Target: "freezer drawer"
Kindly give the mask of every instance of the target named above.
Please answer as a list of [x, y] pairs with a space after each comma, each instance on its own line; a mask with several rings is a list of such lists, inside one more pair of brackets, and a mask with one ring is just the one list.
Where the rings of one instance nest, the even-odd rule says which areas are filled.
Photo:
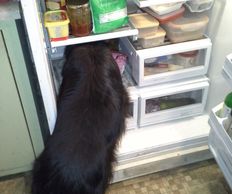
[[209, 123], [211, 127], [209, 135], [209, 147], [215, 158], [229, 184], [232, 190], [232, 141], [230, 137], [227, 133], [224, 126], [227, 122], [227, 118], [219, 118], [217, 115], [222, 107], [222, 102], [221, 104], [215, 107], [210, 114]]
[[139, 126], [141, 127], [147, 125], [168, 121], [196, 115], [202, 114], [205, 106], [208, 90], [209, 83], [206, 79], [205, 81], [188, 83], [182, 82], [181, 81], [179, 85], [173, 84], [175, 86], [170, 86], [166, 88], [158, 87], [149, 87], [149, 90], [145, 89], [140, 90], [139, 109]]
[[120, 41], [120, 47], [122, 51], [128, 56], [128, 62], [131, 67], [132, 71], [132, 75], [135, 80], [139, 86], [144, 86], [151, 85], [178, 80], [186, 78], [191, 78], [197, 76], [206, 74], [208, 69], [211, 49], [211, 42], [209, 38], [205, 38], [198, 40], [174, 44], [170, 44], [158, 47], [151, 48], [145, 49], [141, 49], [135, 46], [129, 38], [121, 38]]

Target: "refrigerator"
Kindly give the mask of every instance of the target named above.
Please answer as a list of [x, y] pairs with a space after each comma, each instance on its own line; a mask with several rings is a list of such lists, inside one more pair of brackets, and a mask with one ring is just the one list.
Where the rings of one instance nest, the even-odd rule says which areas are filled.
[[[131, 116], [127, 121], [127, 130], [120, 143], [117, 153], [118, 162], [114, 169], [114, 182], [123, 180], [167, 169], [200, 161], [215, 157], [219, 164], [223, 156], [218, 156], [213, 145], [219, 150], [224, 148], [218, 146], [219, 140], [230, 141], [223, 136], [215, 140], [218, 134], [213, 132], [213, 137], [209, 142], [210, 132], [222, 127], [221, 120], [216, 118], [215, 113], [223, 101], [225, 96], [231, 89], [228, 81], [231, 77], [231, 64], [223, 68], [226, 56], [232, 53], [232, 29], [230, 17], [232, 2], [228, 0], [214, 0], [211, 8], [203, 12], [210, 18], [204, 38], [185, 42], [164, 45], [152, 48], [137, 50], [130, 40], [137, 40], [138, 30], [129, 25], [109, 33], [93, 35], [54, 42], [50, 41], [43, 22], [43, 13], [45, 9], [45, 1], [20, 0], [32, 56], [36, 70], [49, 128], [52, 134], [56, 119], [56, 98], [61, 80], [58, 76], [62, 67], [62, 53], [66, 46], [110, 39], [118, 38], [120, 50], [127, 54], [130, 65], [126, 73], [133, 76], [135, 82], [126, 77], [128, 84], [128, 90], [131, 102]], [[166, 56], [175, 56], [179, 54], [195, 50], [199, 51], [198, 65], [193, 68], [158, 74], [150, 75], [144, 65], [155, 58]], [[185, 105], [160, 111], [155, 111], [156, 103], [170, 99], [175, 99], [177, 96], [194, 99], [194, 102], [189, 102]], [[128, 13], [136, 9], [163, 3], [176, 3], [184, 0], [128, 0]], [[223, 155], [228, 157], [221, 167], [226, 170], [231, 163], [230, 157], [232, 156], [228, 146]], [[231, 181], [231, 171], [224, 170], [226, 178]], [[212, 120], [217, 123], [212, 125]]]

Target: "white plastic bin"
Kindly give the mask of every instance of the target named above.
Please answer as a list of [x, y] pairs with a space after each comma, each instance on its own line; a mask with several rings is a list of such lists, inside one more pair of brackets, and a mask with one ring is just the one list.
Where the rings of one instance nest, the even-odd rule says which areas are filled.
[[161, 85], [154, 87], [146, 87], [139, 90], [140, 97], [139, 102], [139, 125], [140, 127], [144, 126], [181, 118], [198, 115], [203, 113], [207, 97], [209, 84], [207, 77], [201, 77], [201, 78], [172, 83]]
[[223, 125], [227, 118], [220, 118], [217, 116], [219, 112], [223, 105], [223, 103], [221, 103], [212, 110], [210, 114], [209, 123], [211, 127], [211, 129], [209, 135], [209, 147], [215, 158], [227, 181], [231, 188], [232, 190], [232, 142], [231, 138], [227, 133]]
[[[211, 41], [207, 38], [199, 40], [186, 42], [182, 43], [174, 44], [151, 48], [143, 49], [135, 48], [135, 46], [131, 40], [127, 38], [120, 39], [121, 52], [125, 53], [128, 57], [128, 62], [132, 69], [132, 75], [134, 79], [139, 86], [143, 86], [152, 85], [183, 79], [206, 74], [208, 69], [211, 49]], [[195, 61], [195, 65], [186, 65], [186, 62], [182, 64], [175, 59], [176, 55], [188, 51], [193, 51], [198, 49], [198, 55]]]

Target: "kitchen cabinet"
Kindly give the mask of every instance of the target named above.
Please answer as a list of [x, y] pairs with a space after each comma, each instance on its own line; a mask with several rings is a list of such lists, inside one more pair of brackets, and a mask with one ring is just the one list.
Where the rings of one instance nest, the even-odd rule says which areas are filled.
[[0, 6], [0, 57], [1, 61], [0, 66], [0, 89], [1, 93], [0, 98], [0, 176], [23, 172], [31, 169], [34, 160], [43, 148], [43, 142], [40, 124], [28, 73], [25, 56], [23, 52], [25, 44], [25, 35], [22, 30], [23, 24], [20, 18], [18, 3], [10, 2]]

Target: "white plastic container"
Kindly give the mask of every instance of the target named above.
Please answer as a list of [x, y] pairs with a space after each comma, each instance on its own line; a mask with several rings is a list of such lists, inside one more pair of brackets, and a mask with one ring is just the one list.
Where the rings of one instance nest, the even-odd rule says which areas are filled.
[[207, 77], [201, 77], [201, 78], [170, 83], [165, 85], [159, 85], [155, 87], [146, 87], [139, 90], [140, 97], [139, 104], [139, 125], [140, 127], [148, 125], [182, 118], [202, 114], [204, 109], [207, 97], [209, 84]]
[[208, 10], [212, 7], [214, 0], [190, 0], [186, 2], [186, 6], [188, 7], [191, 12], [202, 12]]
[[164, 43], [164, 38], [166, 34], [166, 32], [160, 27], [157, 32], [154, 32], [150, 33], [152, 32], [145, 33], [141, 36], [138, 39], [139, 44], [144, 48], [149, 48], [153, 47], [158, 46]]
[[131, 24], [134, 28], [138, 29], [139, 33], [138, 34], [138, 38], [143, 37], [148, 34], [151, 33], [156, 33], [158, 29], [159, 23], [155, 18], [146, 13], [135, 13], [137, 14], [133, 14], [129, 15], [129, 20]]
[[157, 5], [149, 6], [150, 9], [156, 13], [160, 15], [162, 15], [170, 13], [177, 10], [181, 8], [182, 5], [185, 1], [182, 2], [170, 3], [169, 3]]
[[209, 21], [209, 20], [208, 16], [204, 15], [193, 14], [189, 14], [183, 17], [167, 23], [163, 25], [164, 29], [166, 30], [167, 36], [170, 40], [172, 42], [177, 43], [175, 42], [180, 42], [192, 40], [202, 38], [204, 34], [206, 27]]
[[[128, 57], [128, 62], [132, 69], [132, 75], [134, 79], [139, 86], [144, 86], [158, 84], [166, 82], [170, 82], [181, 79], [188, 78], [206, 74], [209, 66], [209, 62], [211, 49], [212, 44], [210, 39], [206, 38], [199, 40], [191, 41], [180, 43], [167, 45], [145, 49], [137, 48], [130, 39], [126, 38], [120, 39], [120, 44], [121, 52], [125, 53]], [[179, 53], [186, 51], [191, 51], [194, 50], [200, 50], [198, 59], [196, 65], [193, 67], [185, 67], [180, 64], [176, 64], [172, 60], [173, 56]], [[165, 58], [166, 56], [167, 60], [163, 60], [159, 62], [156, 62], [156, 59]], [[154, 69], [152, 62], [156, 65]]]

